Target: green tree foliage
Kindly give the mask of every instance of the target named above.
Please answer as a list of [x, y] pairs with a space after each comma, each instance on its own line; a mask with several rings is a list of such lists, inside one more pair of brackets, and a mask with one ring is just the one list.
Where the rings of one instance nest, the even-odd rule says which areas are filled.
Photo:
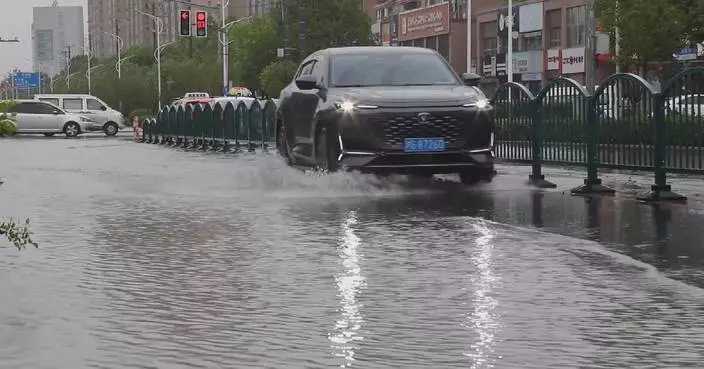
[[282, 60], [270, 64], [265, 68], [264, 68], [260, 74], [260, 83], [263, 95], [273, 98], [278, 98], [280, 92], [291, 80], [297, 68], [297, 64], [289, 60]]
[[704, 41], [701, 37], [704, 36], [702, 26], [704, 3], [700, 0], [626, 0], [596, 0], [596, 14], [599, 22], [607, 28], [613, 34], [615, 27], [619, 27], [620, 39], [620, 51], [617, 62], [626, 67], [631, 66], [644, 67], [648, 62], [671, 61], [673, 52], [691, 42]]
[[28, 244], [38, 248], [38, 243], [34, 242], [32, 238], [32, 234], [30, 230], [30, 222], [28, 218], [23, 225], [12, 221], [0, 221], [0, 238], [5, 238], [19, 250], [24, 249]]
[[253, 91], [261, 89], [259, 76], [262, 69], [276, 60], [277, 47], [279, 47], [276, 25], [274, 18], [269, 16], [261, 16], [259, 17], [254, 17], [248, 22], [241, 22], [234, 25], [230, 30], [229, 37], [231, 41], [230, 50], [230, 63], [233, 78]]
[[[361, 1], [355, 0], [290, 0], [283, 2], [283, 13], [280, 6], [272, 12], [271, 16], [277, 19], [280, 27], [280, 34], [288, 36], [286, 46], [292, 49], [297, 57], [295, 61], [299, 61], [316, 50], [332, 47], [357, 45], [362, 46], [374, 45], [374, 39], [371, 30], [371, 21], [364, 9]], [[283, 22], [280, 20], [283, 15]]]

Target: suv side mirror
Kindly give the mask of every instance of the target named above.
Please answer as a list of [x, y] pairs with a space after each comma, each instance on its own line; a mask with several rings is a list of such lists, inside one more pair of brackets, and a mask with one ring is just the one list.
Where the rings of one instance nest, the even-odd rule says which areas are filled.
[[52, 114], [57, 115], [61, 114], [60, 113], [60, 111], [56, 109], [55, 108], [52, 112]]
[[302, 90], [310, 90], [314, 89], [319, 88], [318, 82], [316, 77], [312, 75], [304, 75], [300, 77], [295, 81], [297, 87]]
[[107, 111], [107, 107], [105, 106], [101, 106], [100, 109], [102, 111]]
[[468, 86], [479, 86], [482, 77], [474, 73], [467, 72], [462, 74], [462, 79], [464, 84]]

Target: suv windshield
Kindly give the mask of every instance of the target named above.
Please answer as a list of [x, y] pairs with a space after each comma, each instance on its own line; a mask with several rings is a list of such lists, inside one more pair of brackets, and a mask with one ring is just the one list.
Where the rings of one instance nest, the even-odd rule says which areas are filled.
[[333, 55], [330, 60], [330, 86], [337, 87], [399, 86], [430, 85], [459, 85], [459, 82], [451, 70], [438, 55], [421, 53], [409, 53], [405, 54], [397, 52], [383, 53], [374, 52], [366, 54]]

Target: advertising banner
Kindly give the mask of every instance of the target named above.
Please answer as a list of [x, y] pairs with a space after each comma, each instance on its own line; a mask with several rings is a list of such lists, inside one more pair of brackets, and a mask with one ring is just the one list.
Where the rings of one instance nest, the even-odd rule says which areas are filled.
[[399, 13], [399, 21], [400, 27], [398, 38], [401, 41], [410, 40], [446, 34], [450, 33], [450, 7], [448, 2]]

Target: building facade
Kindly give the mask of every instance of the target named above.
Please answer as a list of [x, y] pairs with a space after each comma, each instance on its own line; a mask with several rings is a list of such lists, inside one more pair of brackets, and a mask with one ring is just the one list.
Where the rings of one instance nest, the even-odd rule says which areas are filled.
[[[123, 43], [123, 50], [138, 45], [156, 45], [156, 31], [155, 22], [152, 18], [134, 11], [138, 10], [158, 17], [164, 25], [160, 35], [161, 43], [175, 40], [178, 33], [178, 9], [189, 9], [189, 5], [167, 0], [88, 0], [88, 19], [91, 48], [95, 57], [113, 57], [117, 51], [117, 40], [115, 36], [119, 36]], [[206, 10], [209, 16], [219, 20], [219, 0], [191, 0], [190, 9], [195, 10]], [[231, 0], [228, 13], [236, 13], [236, 9], [246, 8], [245, 2], [250, 0]]]
[[[48, 7], [33, 7], [32, 37], [32, 47], [33, 67], [34, 71], [45, 73], [49, 75], [55, 74], [66, 67], [69, 56], [81, 54], [83, 51], [79, 48], [85, 46], [83, 8], [79, 6], [52, 6]], [[74, 51], [70, 51], [72, 47]]]
[[[380, 32], [380, 44], [396, 46], [420, 46], [436, 50], [447, 59], [458, 73], [469, 71], [482, 75], [488, 81], [497, 84], [507, 81], [507, 49], [509, 34], [507, 25], [508, 9], [505, 0], [378, 0], [374, 6], [375, 16], [373, 20]], [[587, 57], [585, 50], [587, 23], [587, 0], [528, 0], [513, 5], [513, 31], [510, 36], [513, 43], [513, 80], [524, 84], [534, 91], [539, 89], [549, 80], [559, 75], [564, 75], [584, 83]], [[614, 72], [614, 64], [607, 62], [599, 62], [597, 70], [597, 81]], [[597, 53], [608, 55], [608, 35], [598, 34]], [[471, 29], [467, 29], [467, 16], [471, 12]]]

